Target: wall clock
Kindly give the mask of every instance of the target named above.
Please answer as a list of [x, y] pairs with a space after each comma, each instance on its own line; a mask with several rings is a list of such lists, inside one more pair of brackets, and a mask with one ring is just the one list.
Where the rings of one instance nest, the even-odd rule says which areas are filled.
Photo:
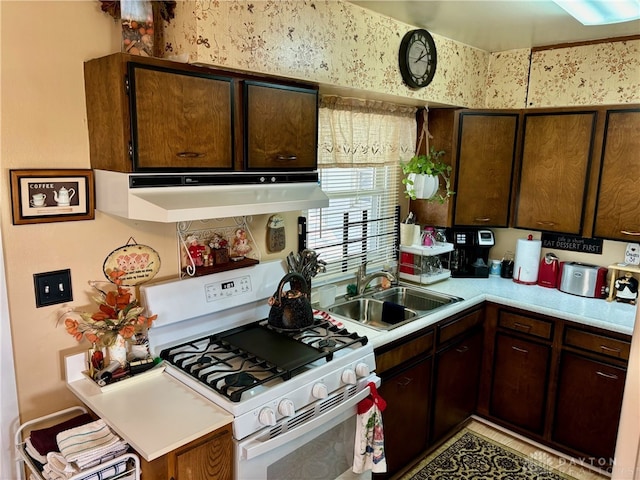
[[406, 33], [402, 39], [399, 51], [399, 66], [402, 77], [406, 84], [412, 88], [421, 88], [427, 86], [432, 80], [436, 71], [437, 59], [436, 49], [434, 41], [429, 32], [423, 29], [415, 29]]

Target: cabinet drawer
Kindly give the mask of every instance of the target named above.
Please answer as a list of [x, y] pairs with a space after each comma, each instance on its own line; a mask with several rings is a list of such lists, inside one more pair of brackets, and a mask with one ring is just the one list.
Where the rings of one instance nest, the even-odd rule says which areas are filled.
[[450, 340], [472, 328], [482, 322], [482, 310], [478, 310], [456, 319], [444, 325], [439, 328], [438, 344], [440, 345]]
[[428, 351], [433, 347], [434, 337], [432, 330], [414, 339], [409, 340], [405, 343], [380, 354], [376, 354], [376, 373], [380, 374], [396, 366], [401, 364], [410, 359]]
[[630, 342], [573, 328], [566, 328], [565, 333], [564, 344], [612, 357], [627, 360], [629, 359], [630, 346]]
[[553, 323], [551, 322], [533, 318], [508, 312], [500, 312], [499, 319], [499, 326], [529, 335], [546, 339], [551, 339], [553, 332]]

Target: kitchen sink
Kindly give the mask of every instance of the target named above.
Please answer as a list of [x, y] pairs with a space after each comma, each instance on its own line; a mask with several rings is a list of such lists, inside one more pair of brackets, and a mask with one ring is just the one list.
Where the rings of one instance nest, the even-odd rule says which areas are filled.
[[463, 300], [462, 298], [448, 295], [428, 290], [404, 286], [397, 286], [386, 290], [378, 291], [332, 305], [326, 310], [328, 311], [379, 330], [389, 330], [423, 317], [440, 309]]
[[331, 312], [380, 330], [387, 330], [417, 317], [417, 312], [397, 304], [376, 299], [370, 298], [357, 298], [331, 306], [327, 310]]
[[432, 291], [404, 286], [398, 286], [371, 294], [372, 298], [397, 304], [420, 313], [425, 312], [429, 312], [463, 300], [462, 298], [443, 294]]

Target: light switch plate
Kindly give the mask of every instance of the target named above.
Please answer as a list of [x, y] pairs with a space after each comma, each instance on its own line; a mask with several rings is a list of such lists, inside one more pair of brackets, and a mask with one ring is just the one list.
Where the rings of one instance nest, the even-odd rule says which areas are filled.
[[71, 284], [70, 269], [34, 274], [34, 284], [36, 304], [37, 308], [50, 305], [72, 301], [73, 298]]

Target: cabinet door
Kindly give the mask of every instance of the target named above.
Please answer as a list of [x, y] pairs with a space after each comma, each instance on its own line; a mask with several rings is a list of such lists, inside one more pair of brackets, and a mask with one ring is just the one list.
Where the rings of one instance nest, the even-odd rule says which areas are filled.
[[582, 217], [588, 184], [588, 176], [594, 138], [594, 131], [597, 113], [593, 111], [579, 112], [533, 113], [524, 115], [524, 142], [521, 163], [521, 172], [517, 203], [515, 227], [572, 234], [580, 234], [582, 230]]
[[496, 336], [495, 353], [490, 404], [490, 414], [495, 417], [538, 434], [543, 432], [551, 347], [499, 333]]
[[387, 464], [387, 473], [383, 475], [375, 475], [374, 478], [388, 478], [400, 469], [408, 464], [426, 449], [428, 437], [429, 394], [432, 358], [422, 360], [387, 378], [383, 378], [379, 392], [388, 404], [383, 414], [385, 441], [385, 452]]
[[218, 169], [232, 169], [233, 164], [232, 93], [232, 79], [219, 76], [208, 76], [131, 63], [129, 69], [132, 134], [134, 168], [138, 171]]
[[640, 110], [607, 111], [604, 147], [594, 226], [594, 235], [614, 240], [635, 241], [640, 240], [640, 197], [637, 193], [637, 182], [640, 177], [640, 119]]
[[265, 83], [244, 82], [245, 120], [245, 159], [247, 169], [290, 170], [311, 170], [317, 167], [317, 114], [317, 90], [283, 86]]
[[459, 125], [456, 193], [453, 198], [455, 203], [454, 224], [460, 226], [485, 226], [508, 227], [512, 174], [515, 155], [519, 116], [516, 112], [512, 114], [461, 112], [459, 119]]
[[482, 358], [482, 347], [483, 339], [482, 330], [479, 330], [436, 355], [433, 417], [432, 421], [433, 429], [432, 441], [437, 440], [450, 430], [475, 412], [480, 378], [480, 370]]
[[169, 469], [174, 471], [169, 476], [174, 480], [207, 480], [211, 479], [222, 480], [230, 480], [234, 477], [232, 473], [233, 448], [230, 427], [218, 431], [213, 437], [209, 437], [201, 442], [196, 442], [189, 444], [189, 448], [179, 449], [175, 452], [174, 462], [169, 461]]
[[608, 462], [613, 458], [621, 409], [626, 373], [624, 369], [582, 357], [565, 351], [562, 356], [552, 438], [557, 442], [577, 451]]

